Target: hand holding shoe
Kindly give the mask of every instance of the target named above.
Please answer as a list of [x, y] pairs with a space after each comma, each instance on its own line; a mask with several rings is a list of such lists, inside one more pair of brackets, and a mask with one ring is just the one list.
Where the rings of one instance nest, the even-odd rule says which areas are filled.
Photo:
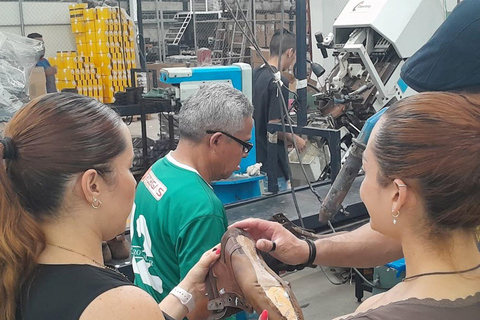
[[[228, 228], [238, 228], [243, 229], [249, 233], [254, 239], [256, 242], [256, 248], [264, 252], [268, 252], [277, 259], [287, 264], [293, 265], [300, 264], [307, 262], [309, 255], [309, 247], [306, 241], [301, 240], [294, 236], [291, 232], [284, 228], [281, 224], [260, 219], [250, 218], [233, 224]], [[276, 249], [272, 251], [274, 244]]]
[[262, 314], [260, 320], [267, 318], [274, 320], [304, 320], [301, 309], [289, 285], [265, 264], [256, 247], [256, 241], [244, 230], [230, 227], [222, 237], [222, 247], [220, 259], [212, 265], [206, 281], [208, 300], [208, 310], [213, 311], [208, 320], [222, 320], [243, 310], [251, 314], [253, 310]]
[[219, 258], [221, 250], [220, 244], [212, 249], [204, 253], [198, 262], [194, 266], [187, 274], [185, 278], [180, 282], [179, 287], [180, 287], [191, 293], [196, 301], [205, 296], [205, 279], [211, 265]]
[[189, 318], [194, 319], [198, 316], [204, 320], [208, 315], [208, 310], [206, 310], [206, 304], [208, 301], [205, 294], [205, 279], [210, 267], [220, 256], [220, 245], [217, 245], [216, 247], [204, 253], [197, 264], [189, 271], [184, 279], [170, 293], [159, 305], [163, 312], [164, 312], [174, 319], [183, 319], [189, 313]]

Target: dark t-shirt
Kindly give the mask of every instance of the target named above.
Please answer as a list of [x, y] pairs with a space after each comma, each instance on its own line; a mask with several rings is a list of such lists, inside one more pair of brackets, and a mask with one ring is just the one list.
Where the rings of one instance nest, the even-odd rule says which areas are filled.
[[39, 265], [36, 269], [32, 277], [31, 283], [25, 291], [19, 305], [22, 307], [17, 310], [17, 320], [78, 320], [83, 312], [92, 301], [104, 292], [117, 287], [133, 284], [122, 275], [112, 270], [104, 269], [88, 265], [72, 264], [74, 265]]
[[410, 87], [419, 92], [428, 91], [443, 91], [462, 90], [473, 87], [477, 89], [480, 85], [480, 43], [478, 39], [480, 32], [480, 0], [462, 0], [426, 44], [419, 49], [401, 68], [401, 77]]
[[[267, 167], [267, 123], [271, 120], [281, 119], [282, 112], [280, 108], [283, 108], [277, 86], [273, 81], [273, 75], [268, 67], [262, 66], [253, 71], [253, 100], [254, 112], [257, 161], [263, 163], [262, 170], [268, 175], [271, 169]], [[284, 177], [288, 180], [288, 173], [287, 156], [284, 147], [284, 142], [278, 139], [277, 152], [278, 161], [277, 164], [277, 177]], [[287, 89], [283, 87], [282, 91], [287, 107], [289, 93]], [[288, 79], [282, 75], [282, 80], [284, 84], [288, 84]], [[277, 70], [274, 66], [275, 72]]]
[[412, 298], [402, 301], [395, 302], [351, 316], [339, 319], [344, 320], [423, 320], [450, 320], [454, 319], [463, 320], [476, 320], [480, 319], [480, 291], [473, 296], [470, 296], [465, 299], [456, 299], [455, 301], [447, 300], [421, 299]]

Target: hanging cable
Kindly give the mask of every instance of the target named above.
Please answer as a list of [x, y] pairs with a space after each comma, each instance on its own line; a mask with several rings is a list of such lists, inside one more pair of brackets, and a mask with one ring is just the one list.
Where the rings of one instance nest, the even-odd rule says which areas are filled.
[[[233, 13], [233, 11], [229, 4], [225, 1], [224, 3], [231, 15], [237, 25], [246, 38], [252, 45], [264, 63], [267, 68], [271, 71], [277, 81], [275, 82], [277, 86], [281, 102], [283, 108], [288, 115], [288, 108], [285, 101], [281, 87], [285, 85], [281, 82], [281, 78], [280, 71], [276, 70], [271, 66], [263, 55], [258, 45], [247, 33]], [[318, 194], [313, 188], [307, 177], [306, 179], [309, 185], [310, 189], [316, 196], [319, 201], [323, 202]], [[253, 37], [253, 34], [244, 14], [241, 10], [241, 16], [250, 32]], [[296, 151], [298, 156], [299, 154], [298, 147], [294, 139], [292, 139], [293, 144]], [[289, 127], [290, 133], [294, 134], [293, 128], [291, 122], [289, 122]], [[302, 170], [306, 178], [306, 173], [303, 167], [303, 164], [301, 163]], [[238, 8], [239, 6], [238, 0], [234, 0]], [[283, 42], [283, 32], [281, 32], [281, 42]], [[279, 56], [279, 63], [281, 60], [281, 53]], [[280, 81], [277, 80], [280, 76]], [[300, 162], [301, 162], [300, 156], [299, 158]]]
[[[224, 3], [232, 15], [235, 22], [238, 26], [240, 30], [245, 36], [248, 41], [252, 44], [256, 51], [263, 61], [266, 67], [271, 71], [274, 76], [274, 78], [280, 74], [280, 71], [275, 71], [263, 55], [256, 41], [252, 40], [233, 13], [233, 11], [229, 4], [225, 0]], [[323, 201], [319, 194], [313, 187], [307, 176], [303, 163], [301, 159], [299, 150], [297, 145], [295, 139], [291, 139], [298, 158], [302, 172], [308, 184], [310, 190], [321, 204]], [[283, 86], [283, 82], [281, 83], [277, 81], [276, 83], [280, 98], [285, 114], [289, 114], [287, 105], [286, 105], [281, 86]], [[246, 17], [241, 10], [241, 16], [250, 32], [253, 37], [253, 33], [247, 21]], [[290, 133], [294, 135], [293, 127], [292, 126], [292, 122], [287, 119]], [[240, 6], [238, 0], [235, 0], [238, 9]], [[281, 43], [283, 43], [283, 32], [281, 32]], [[279, 63], [281, 60], [281, 54], [279, 54]], [[282, 9], [284, 9], [283, 2], [281, 2]], [[282, 127], [284, 129], [284, 134], [286, 134], [286, 129]], [[290, 172], [290, 165], [288, 161], [289, 169]], [[280, 79], [281, 81], [281, 74]]]
[[[289, 116], [285, 117], [289, 112], [282, 91], [283, 83], [281, 80], [281, 76], [280, 71], [275, 71], [263, 55], [256, 41], [252, 40], [241, 25], [237, 18], [233, 15], [233, 11], [226, 1], [224, 1], [225, 4], [239, 28], [246, 38], [252, 45], [263, 61], [265, 65], [273, 74], [280, 98], [282, 107], [282, 115], [281, 120], [283, 133], [286, 134], [286, 129], [285, 118], [287, 119], [290, 132], [292, 136], [295, 134], [293, 130], [293, 125]], [[303, 163], [301, 159], [299, 150], [297, 145], [295, 139], [291, 139], [298, 158], [301, 168], [310, 190], [316, 197], [320, 203], [324, 202], [318, 193], [313, 187], [307, 176]], [[304, 224], [298, 204], [294, 188], [291, 188], [292, 197], [302, 227], [304, 228]], [[385, 289], [373, 283], [364, 277], [362, 273], [356, 268], [352, 268], [356, 273], [365, 283], [373, 288]], [[349, 281], [347, 280], [340, 282], [336, 282], [330, 279], [323, 267], [319, 266], [322, 271], [330, 283], [334, 285], [341, 285]], [[242, 10], [240, 10], [244, 21], [252, 36], [254, 35]], [[333, 233], [337, 233], [330, 221], [329, 220], [328, 224]], [[279, 70], [281, 70], [281, 54], [279, 54]], [[281, 40], [280, 49], [283, 43], [283, 30], [281, 33]], [[288, 165], [289, 175], [291, 175], [290, 163], [287, 162]], [[236, 6], [240, 9], [238, 0], [235, 0]], [[283, 11], [283, 0], [281, 3]], [[286, 152], [288, 151], [285, 143]], [[282, 14], [282, 21], [284, 18]], [[287, 88], [290, 93], [291, 91]]]

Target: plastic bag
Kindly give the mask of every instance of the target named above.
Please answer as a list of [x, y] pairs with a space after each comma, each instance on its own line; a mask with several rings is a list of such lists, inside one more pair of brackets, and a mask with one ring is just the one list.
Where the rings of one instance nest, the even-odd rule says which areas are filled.
[[31, 72], [45, 51], [43, 42], [25, 37], [5, 32], [0, 32], [0, 121], [8, 122], [15, 112], [25, 103], [29, 101], [28, 90], [28, 79]]

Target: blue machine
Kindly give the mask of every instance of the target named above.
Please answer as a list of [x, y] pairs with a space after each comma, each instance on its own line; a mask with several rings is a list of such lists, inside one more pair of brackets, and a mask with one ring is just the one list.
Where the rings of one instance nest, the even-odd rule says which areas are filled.
[[[230, 66], [217, 66], [188, 68], [184, 67], [170, 68], [165, 68], [160, 71], [160, 81], [166, 83], [173, 85], [175, 89], [175, 98], [181, 103], [198, 90], [201, 85], [210, 82], [224, 83], [230, 85], [244, 93], [251, 102], [252, 100], [252, 71], [250, 65], [243, 63], [236, 63]], [[259, 177], [239, 178], [231, 178], [226, 180], [211, 182], [215, 192], [222, 202], [226, 204], [257, 197], [261, 195], [261, 190], [260, 181], [264, 179], [264, 175]], [[240, 169], [237, 173], [241, 174], [246, 173], [247, 167], [256, 163], [256, 152], [255, 147], [250, 151], [249, 155], [240, 162]], [[255, 146], [255, 132], [253, 127], [251, 141]]]

